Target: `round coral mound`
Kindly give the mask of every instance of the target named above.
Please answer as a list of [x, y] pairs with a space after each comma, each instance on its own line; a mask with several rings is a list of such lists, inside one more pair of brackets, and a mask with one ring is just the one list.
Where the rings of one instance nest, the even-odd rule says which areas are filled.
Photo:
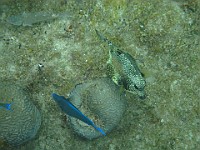
[[[80, 84], [77, 85], [72, 91], [69, 97], [69, 99], [82, 113], [88, 117], [94, 122], [96, 126], [100, 127], [103, 131], [107, 133], [111, 131], [113, 128], [117, 126], [122, 116], [125, 109], [125, 97], [124, 92], [121, 91], [119, 86], [116, 85], [111, 79], [107, 78], [98, 78], [100, 79], [90, 80], [87, 82]], [[77, 134], [88, 139], [93, 139], [103, 135], [92, 127], [77, 119], [72, 117], [68, 117], [72, 127]]]
[[40, 112], [30, 100], [28, 93], [18, 86], [17, 86], [12, 83], [3, 81], [0, 85], [0, 99], [1, 103], [11, 103], [11, 107], [10, 110], [6, 110], [5, 108], [1, 108], [0, 111], [0, 139], [6, 142], [11, 145], [19, 145], [33, 138], [36, 134], [41, 124], [41, 119]]

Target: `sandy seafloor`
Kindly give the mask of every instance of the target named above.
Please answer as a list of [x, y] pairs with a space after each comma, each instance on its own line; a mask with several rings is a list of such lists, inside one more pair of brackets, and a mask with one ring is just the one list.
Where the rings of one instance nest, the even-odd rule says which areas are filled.
[[[5, 149], [24, 150], [98, 150], [102, 149], [111, 150], [171, 150], [175, 149], [179, 150], [195, 150], [200, 149], [200, 52], [200, 4], [199, 0], [150, 0], [143, 2], [139, 0], [130, 1], [126, 0], [43, 0], [39, 1], [29, 0], [0, 0], [0, 80], [8, 80], [29, 89], [32, 96], [32, 101], [40, 111], [42, 116], [42, 126], [34, 139], [18, 147], [10, 148]], [[145, 76], [147, 83], [145, 90], [147, 94], [147, 98], [142, 102], [137, 95], [127, 93], [127, 108], [122, 120], [117, 127], [105, 137], [96, 139], [91, 141], [80, 138], [74, 133], [67, 123], [65, 116], [57, 106], [51, 97], [51, 93], [54, 92], [67, 96], [74, 86], [89, 79], [106, 76], [106, 62], [108, 58], [108, 46], [97, 38], [95, 28], [119, 47], [133, 56], [137, 61], [138, 65]], [[45, 21], [37, 22], [31, 26], [19, 26], [11, 24], [6, 21], [9, 16], [19, 14], [25, 12], [51, 12], [57, 14], [65, 12], [67, 17]]]

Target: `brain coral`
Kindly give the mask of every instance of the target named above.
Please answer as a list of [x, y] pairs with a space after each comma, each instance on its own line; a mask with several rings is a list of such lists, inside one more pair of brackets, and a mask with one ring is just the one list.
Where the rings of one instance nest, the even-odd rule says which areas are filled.
[[[117, 126], [122, 116], [125, 109], [125, 96], [123, 92], [122, 93], [120, 89], [111, 79], [107, 78], [98, 78], [100, 79], [90, 80], [82, 84], [78, 84], [72, 91], [70, 95], [70, 100], [80, 111], [91, 119], [95, 124], [95, 125], [99, 127], [107, 133], [111, 131], [113, 128]], [[70, 121], [72, 127], [77, 134], [88, 139], [93, 139], [103, 135], [92, 127], [75, 118], [69, 117], [69, 121]]]
[[0, 98], [1, 102], [6, 102], [8, 103], [12, 102], [11, 109], [12, 111], [1, 108], [0, 111], [0, 140], [6, 141], [8, 144], [13, 145], [19, 145], [33, 138], [36, 134], [41, 124], [41, 118], [39, 110], [31, 103], [28, 93], [12, 83], [7, 82], [3, 81], [0, 85]]

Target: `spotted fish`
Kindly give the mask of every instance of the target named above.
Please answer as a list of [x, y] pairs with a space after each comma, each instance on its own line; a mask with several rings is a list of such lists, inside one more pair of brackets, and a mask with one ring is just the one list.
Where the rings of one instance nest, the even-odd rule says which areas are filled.
[[132, 93], [137, 93], [140, 98], [143, 99], [146, 97], [145, 94], [144, 87], [145, 89], [146, 82], [134, 58], [128, 53], [121, 50], [105, 37], [103, 36], [96, 30], [96, 33], [97, 35], [100, 39], [108, 44], [110, 49], [109, 50], [109, 55], [108, 66], [112, 79], [116, 84], [121, 85], [128, 91]]

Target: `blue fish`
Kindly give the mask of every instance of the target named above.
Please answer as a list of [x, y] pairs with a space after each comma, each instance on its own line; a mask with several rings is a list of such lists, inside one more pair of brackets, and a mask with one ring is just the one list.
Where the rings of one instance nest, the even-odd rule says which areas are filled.
[[6, 108], [4, 109], [12, 111], [11, 108], [12, 103], [4, 103], [0, 102], [0, 108]]
[[65, 96], [60, 96], [54, 93], [53, 92], [52, 96], [54, 100], [55, 100], [62, 110], [64, 112], [68, 115], [70, 116], [78, 119], [89, 125], [90, 125], [100, 132], [102, 134], [105, 136], [106, 135], [104, 131], [100, 128], [96, 126], [93, 122], [94, 121], [92, 121], [79, 110], [69, 101], [70, 100], [64, 97]]

